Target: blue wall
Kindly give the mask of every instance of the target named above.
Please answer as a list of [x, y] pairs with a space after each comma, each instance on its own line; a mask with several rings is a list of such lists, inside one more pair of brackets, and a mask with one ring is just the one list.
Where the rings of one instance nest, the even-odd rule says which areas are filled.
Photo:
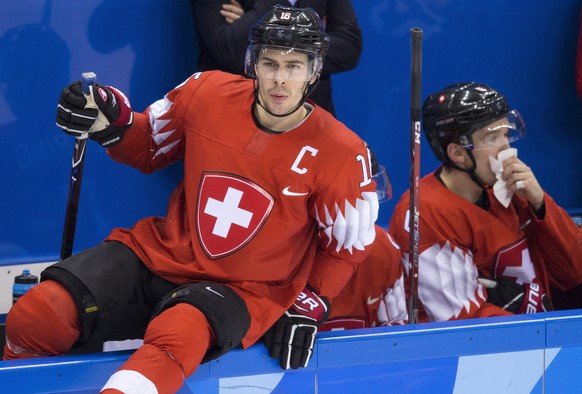
[[[463, 80], [475, 80], [489, 84], [507, 94], [510, 104], [521, 111], [528, 126], [528, 137], [516, 144], [522, 158], [533, 169], [543, 187], [566, 209], [582, 207], [582, 168], [579, 157], [582, 153], [582, 103], [575, 97], [574, 64], [580, 0], [545, 1], [541, 0], [490, 1], [466, 0], [353, 0], [364, 34], [364, 51], [358, 69], [334, 77], [334, 97], [339, 118], [370, 143], [382, 163], [388, 167], [393, 183], [395, 198], [381, 207], [380, 223], [387, 224], [394, 205], [408, 184], [410, 44], [409, 28], [416, 25], [424, 29], [423, 96], [446, 85]], [[146, 2], [134, 0], [30, 0], [3, 4], [0, 19], [0, 180], [0, 264], [55, 260], [59, 256], [73, 143], [54, 126], [55, 110], [61, 88], [87, 71], [96, 71], [100, 83], [114, 85], [129, 95], [135, 109], [140, 111], [196, 70], [196, 40], [187, 0], [153, 0]], [[167, 197], [181, 176], [179, 165], [148, 176], [112, 162], [101, 148], [90, 142], [85, 167], [75, 246], [78, 251], [100, 242], [114, 226], [129, 226], [145, 215], [164, 215]], [[438, 165], [423, 138], [421, 173], [426, 174]]]

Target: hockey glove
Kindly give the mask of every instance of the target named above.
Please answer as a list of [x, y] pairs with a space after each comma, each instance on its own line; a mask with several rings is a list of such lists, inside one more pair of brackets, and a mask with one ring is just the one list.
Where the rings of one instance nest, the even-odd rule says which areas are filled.
[[265, 344], [272, 358], [279, 358], [281, 369], [306, 367], [313, 351], [318, 325], [324, 322], [329, 315], [330, 305], [326, 298], [317, 296], [308, 286], [303, 290], [294, 303], [284, 314], [267, 332], [263, 338]]
[[110, 147], [122, 141], [124, 132], [130, 127], [133, 120], [133, 113], [129, 101], [124, 94], [112, 87], [106, 87], [96, 84], [90, 87], [91, 95], [85, 95], [81, 89], [81, 82], [77, 81], [62, 90], [57, 110], [57, 126], [61, 128], [67, 133], [79, 139], [91, 138], [104, 147]]
[[492, 279], [486, 278], [478, 278], [479, 282], [487, 289], [488, 296], [487, 301], [504, 309], [515, 314], [533, 313], [551, 311], [553, 308], [547, 294], [540, 294], [540, 286], [534, 283], [526, 283], [521, 285], [509, 279], [503, 278]]

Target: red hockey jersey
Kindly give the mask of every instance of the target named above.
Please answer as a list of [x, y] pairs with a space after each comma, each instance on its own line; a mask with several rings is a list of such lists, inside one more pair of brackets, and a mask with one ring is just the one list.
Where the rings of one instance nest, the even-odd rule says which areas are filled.
[[326, 331], [374, 327], [378, 326], [406, 324], [408, 319], [400, 251], [398, 246], [384, 229], [376, 224], [376, 237], [369, 255], [358, 267], [355, 273], [337, 297], [333, 300], [329, 319], [320, 327], [320, 331]]
[[293, 302], [308, 282], [320, 295], [332, 298], [337, 295], [366, 255], [375, 237], [374, 224], [377, 217], [378, 202], [370, 172], [369, 152], [363, 141], [328, 113], [316, 106], [302, 124], [282, 134], [263, 130], [253, 117], [253, 80], [217, 71], [195, 74], [135, 118], [122, 143], [107, 150], [112, 159], [149, 173], [180, 160], [184, 161], [184, 179], [171, 196], [165, 217], [150, 217], [138, 221], [132, 229], [115, 228], [107, 239], [120, 241], [129, 246], [154, 273], [177, 284], [199, 281], [216, 281], [230, 286], [245, 300], [251, 316], [251, 326], [243, 342], [245, 348], [259, 338]]
[[[489, 190], [490, 209], [485, 210], [450, 191], [431, 173], [420, 180], [420, 233], [418, 273], [419, 321], [440, 321], [511, 314], [498, 307], [486, 302], [487, 290], [476, 280], [480, 275], [491, 278], [506, 277], [520, 284], [531, 283], [539, 286], [539, 295], [549, 290], [550, 286], [568, 289], [582, 282], [582, 233], [565, 211], [559, 207], [549, 195], [545, 194], [546, 215], [543, 220], [538, 219], [525, 200], [515, 194], [508, 209], [503, 207]], [[403, 265], [407, 275], [409, 254], [408, 231], [409, 195], [406, 191], [395, 208], [389, 230], [402, 249]]]

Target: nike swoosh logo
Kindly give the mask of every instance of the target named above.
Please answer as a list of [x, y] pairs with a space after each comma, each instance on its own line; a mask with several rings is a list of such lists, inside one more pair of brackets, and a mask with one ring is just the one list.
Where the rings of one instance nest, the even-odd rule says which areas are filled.
[[283, 189], [283, 194], [289, 196], [303, 196], [308, 194], [308, 192], [293, 192], [289, 190], [289, 186], [288, 186]]
[[212, 287], [206, 286], [206, 288], [207, 290], [212, 292], [218, 295], [223, 298], [224, 298], [224, 296], [211, 288]]
[[381, 295], [378, 297], [374, 298], [368, 297], [367, 302], [368, 305], [372, 305], [379, 301], [381, 298], [382, 300], [382, 295]]

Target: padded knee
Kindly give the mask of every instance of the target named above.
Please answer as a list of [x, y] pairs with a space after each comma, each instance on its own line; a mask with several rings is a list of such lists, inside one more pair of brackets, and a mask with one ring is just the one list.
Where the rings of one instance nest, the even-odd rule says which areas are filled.
[[240, 296], [229, 287], [221, 284], [209, 282], [199, 282], [180, 286], [160, 300], [154, 312], [153, 318], [165, 310], [179, 303], [186, 303], [195, 307], [203, 313], [213, 329], [216, 340], [216, 347], [209, 350], [201, 362], [207, 362], [217, 358], [240, 344], [250, 325], [250, 317], [245, 303]]
[[43, 282], [26, 292], [10, 309], [6, 322], [6, 334], [5, 359], [12, 359], [38, 357], [63, 354], [70, 349], [74, 342], [78, 339], [80, 327], [79, 317], [75, 303], [66, 289], [56, 282], [48, 280]]
[[44, 283], [45, 280], [51, 280], [57, 282], [68, 291], [75, 304], [80, 317], [80, 322], [81, 334], [79, 340], [82, 344], [89, 340], [95, 330], [99, 309], [95, 299], [87, 287], [76, 277], [70, 272], [55, 265], [52, 265], [42, 272], [41, 283]]

